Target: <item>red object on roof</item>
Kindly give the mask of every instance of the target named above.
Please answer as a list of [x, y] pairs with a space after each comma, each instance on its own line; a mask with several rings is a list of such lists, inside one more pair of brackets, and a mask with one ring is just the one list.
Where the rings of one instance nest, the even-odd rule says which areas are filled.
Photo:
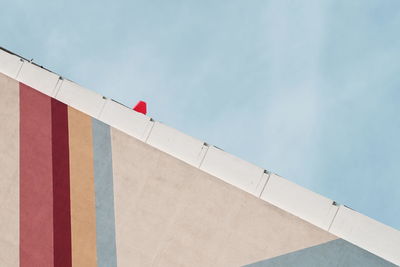
[[147, 106], [146, 102], [142, 101], [139, 101], [133, 109], [134, 110], [137, 112], [141, 113], [145, 115], [147, 114]]

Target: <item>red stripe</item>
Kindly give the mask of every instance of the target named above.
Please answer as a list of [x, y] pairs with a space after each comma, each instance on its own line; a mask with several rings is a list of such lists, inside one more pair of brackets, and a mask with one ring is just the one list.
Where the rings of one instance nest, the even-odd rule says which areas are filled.
[[20, 267], [27, 267], [38, 266], [42, 267], [53, 266], [53, 193], [52, 170], [51, 117], [51, 98], [21, 83], [20, 84]]
[[66, 105], [52, 98], [52, 149], [53, 155], [52, 159], [53, 167], [53, 200], [54, 204], [53, 208], [54, 238], [54, 267], [68, 267], [72, 266], [71, 247], [71, 230], [70, 207], [69, 157], [68, 126], [68, 109]]

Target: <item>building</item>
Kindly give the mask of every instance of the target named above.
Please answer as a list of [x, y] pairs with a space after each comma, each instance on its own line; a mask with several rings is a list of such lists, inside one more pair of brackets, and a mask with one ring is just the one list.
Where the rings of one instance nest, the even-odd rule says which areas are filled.
[[110, 99], [106, 98], [2, 48], [0, 52], [0, 241], [0, 266], [13, 267], [81, 266], [85, 267], [184, 266], [395, 266], [400, 264], [400, 232], [276, 175], [138, 113]]

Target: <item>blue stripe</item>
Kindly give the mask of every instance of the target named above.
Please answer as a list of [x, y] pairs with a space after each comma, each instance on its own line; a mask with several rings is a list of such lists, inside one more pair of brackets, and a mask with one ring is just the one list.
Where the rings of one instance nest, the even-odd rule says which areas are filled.
[[113, 184], [112, 161], [111, 141], [110, 132], [110, 127], [102, 122], [95, 119], [93, 119], [92, 127], [93, 131], [93, 145], [94, 167], [95, 194], [96, 204], [96, 234], [97, 256], [97, 263], [99, 267], [117, 267], [116, 254], [115, 225], [114, 204]]
[[337, 239], [332, 241], [286, 254], [259, 262], [244, 266], [245, 267], [289, 267], [293, 266], [300, 267], [322, 267], [320, 266], [329, 267], [347, 266], [354, 267], [394, 267], [397, 266], [371, 253], [348, 242], [342, 239]]

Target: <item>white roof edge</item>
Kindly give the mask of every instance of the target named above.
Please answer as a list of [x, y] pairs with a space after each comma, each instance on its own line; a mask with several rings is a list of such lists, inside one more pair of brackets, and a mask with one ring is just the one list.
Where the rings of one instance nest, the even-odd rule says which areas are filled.
[[275, 174], [271, 174], [267, 184], [266, 185], [264, 190], [261, 195], [261, 199], [273, 204], [278, 207], [307, 221], [325, 230], [328, 230], [331, 224], [334, 219], [339, 207], [334, 201], [309, 190], [281, 177]]
[[379, 222], [343, 206], [338, 206], [334, 201], [291, 182], [217, 148], [163, 124], [159, 122], [155, 122], [149, 117], [136, 112], [112, 100], [100, 95], [35, 64], [0, 47], [0, 72], [45, 94], [55, 98], [144, 142], [214, 176], [315, 225], [366, 250], [400, 266], [400, 255], [398, 251], [400, 244], [400, 231]]
[[378, 256], [397, 265], [400, 265], [400, 231], [395, 229], [357, 212], [345, 206], [341, 205], [329, 230], [333, 234], [342, 238]]

